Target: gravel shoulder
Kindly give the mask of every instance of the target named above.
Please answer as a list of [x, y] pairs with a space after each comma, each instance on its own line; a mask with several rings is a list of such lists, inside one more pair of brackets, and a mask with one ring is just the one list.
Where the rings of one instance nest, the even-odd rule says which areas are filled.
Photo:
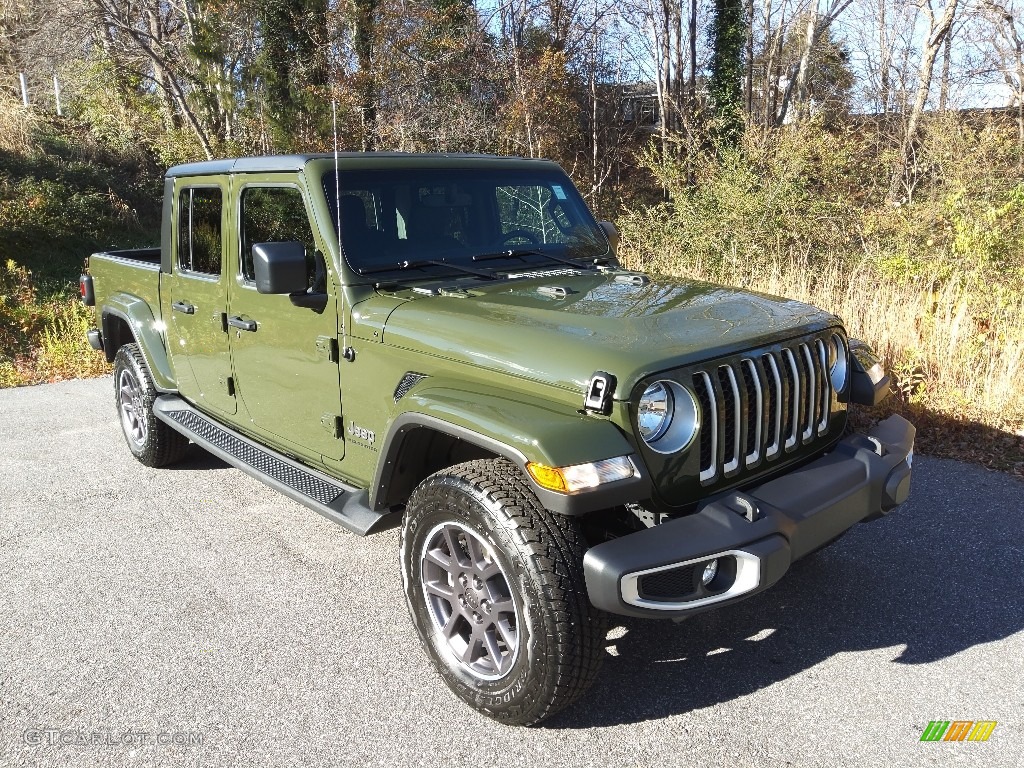
[[[110, 378], [0, 391], [0, 765], [473, 765], [919, 766], [1024, 765], [1024, 481], [959, 462], [917, 457], [912, 500], [883, 521], [857, 527], [831, 549], [796, 565], [777, 587], [742, 604], [683, 623], [622, 620], [609, 636], [605, 669], [582, 703], [535, 729], [501, 727], [459, 703], [434, 674], [413, 633], [401, 592], [397, 531], [359, 538], [193, 447], [184, 464], [165, 470], [148, 469], [132, 460], [116, 423]], [[921, 743], [918, 738], [930, 720], [998, 720], [989, 742]]]

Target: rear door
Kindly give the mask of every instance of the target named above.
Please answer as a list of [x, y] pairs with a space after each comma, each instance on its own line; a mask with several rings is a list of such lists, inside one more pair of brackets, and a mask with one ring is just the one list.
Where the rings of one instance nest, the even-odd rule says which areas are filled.
[[301, 177], [291, 174], [254, 174], [235, 177], [232, 193], [233, 206], [238, 218], [233, 231], [235, 272], [230, 282], [229, 332], [236, 386], [252, 424], [264, 433], [275, 436], [302, 455], [341, 459], [345, 450], [340, 429], [341, 403], [337, 344], [338, 326], [335, 283], [327, 273], [316, 289], [324, 294], [322, 302], [300, 307], [287, 295], [267, 295], [256, 292], [253, 270], [252, 247], [256, 243], [298, 241], [305, 245], [309, 288], [316, 284], [318, 268], [328, 270], [304, 194]]
[[200, 408], [235, 415], [236, 403], [231, 375], [226, 317], [227, 288], [224, 273], [226, 234], [230, 229], [227, 180], [205, 177], [191, 178], [183, 177], [175, 180], [173, 220], [176, 224], [172, 238], [172, 273], [164, 278], [170, 294], [169, 312], [165, 312], [170, 353], [180, 393]]

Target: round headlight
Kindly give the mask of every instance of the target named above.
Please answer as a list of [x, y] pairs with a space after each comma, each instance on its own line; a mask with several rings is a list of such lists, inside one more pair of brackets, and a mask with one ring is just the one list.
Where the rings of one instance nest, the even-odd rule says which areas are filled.
[[641, 436], [651, 449], [664, 454], [674, 453], [690, 446], [699, 429], [700, 422], [698, 405], [692, 394], [679, 383], [663, 380], [650, 384], [640, 398], [638, 412], [638, 428]]
[[848, 354], [846, 345], [841, 335], [834, 333], [829, 342], [828, 354], [830, 359], [830, 375], [832, 387], [835, 392], [840, 392], [845, 388], [848, 377]]
[[664, 434], [671, 422], [673, 407], [673, 398], [668, 388], [661, 382], [656, 382], [648, 386], [641, 398], [639, 404], [638, 423], [640, 434], [647, 443], [655, 442]]

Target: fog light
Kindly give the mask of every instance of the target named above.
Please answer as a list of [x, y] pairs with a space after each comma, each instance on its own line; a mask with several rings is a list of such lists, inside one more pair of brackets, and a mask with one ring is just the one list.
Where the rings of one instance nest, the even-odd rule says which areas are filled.
[[716, 559], [709, 562], [705, 567], [702, 574], [702, 584], [706, 587], [713, 581], [718, 571], [718, 560]]

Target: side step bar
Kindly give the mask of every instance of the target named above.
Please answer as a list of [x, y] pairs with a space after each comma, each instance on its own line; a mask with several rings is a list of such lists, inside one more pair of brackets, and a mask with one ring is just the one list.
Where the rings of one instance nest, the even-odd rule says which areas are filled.
[[161, 420], [206, 450], [296, 501], [310, 508], [359, 535], [364, 535], [397, 526], [402, 514], [398, 511], [376, 512], [370, 509], [368, 493], [306, 466], [219, 423], [193, 407], [176, 394], [157, 397], [153, 406], [154, 413]]

